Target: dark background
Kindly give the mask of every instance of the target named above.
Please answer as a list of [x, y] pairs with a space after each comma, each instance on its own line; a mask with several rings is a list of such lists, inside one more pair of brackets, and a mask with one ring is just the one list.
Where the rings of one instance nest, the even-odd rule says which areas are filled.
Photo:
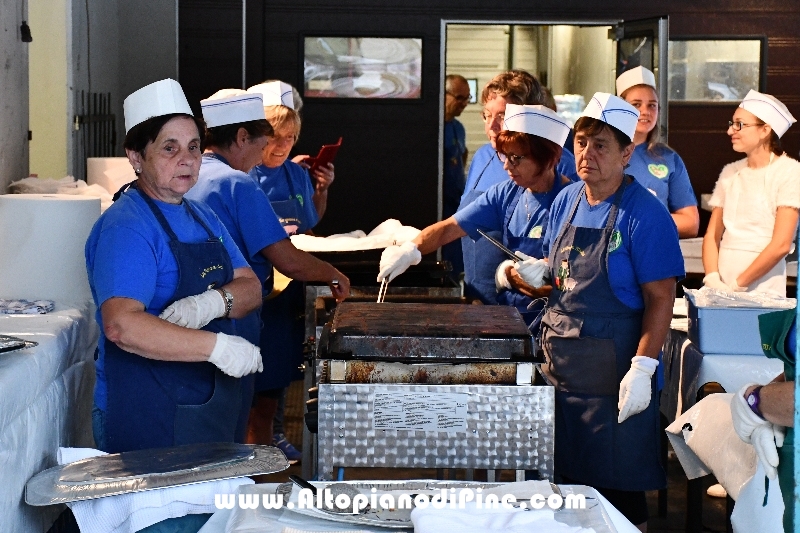
[[[405, 224], [421, 228], [435, 221], [437, 210], [441, 19], [482, 20], [557, 21], [635, 19], [669, 15], [671, 37], [748, 35], [768, 37], [766, 91], [783, 101], [794, 115], [800, 118], [800, 2], [737, 0], [668, 0], [657, 2], [618, 0], [591, 1], [558, 0], [487, 2], [470, 0], [424, 1], [352, 0], [289, 0], [270, 2], [247, 0], [246, 86], [276, 77], [302, 88], [302, 35], [402, 36], [423, 38], [422, 99], [418, 101], [305, 100], [303, 131], [294, 152], [315, 155], [321, 145], [345, 138], [336, 161], [336, 180], [331, 190], [327, 214], [316, 230], [322, 235], [359, 229], [369, 230], [387, 218], [397, 218]], [[223, 87], [241, 87], [241, 0], [179, 0], [179, 79], [192, 105]], [[732, 151], [725, 130], [736, 104], [703, 105], [671, 104], [669, 108], [669, 143], [685, 160], [696, 194], [710, 193], [723, 165], [742, 157]], [[783, 137], [783, 147], [795, 158], [800, 148], [800, 127], [796, 125]], [[709, 215], [701, 210], [702, 236]]]

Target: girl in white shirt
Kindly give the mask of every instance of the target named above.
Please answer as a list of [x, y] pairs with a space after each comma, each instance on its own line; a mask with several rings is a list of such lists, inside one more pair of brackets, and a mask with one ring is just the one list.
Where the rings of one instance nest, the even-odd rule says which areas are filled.
[[780, 147], [780, 138], [796, 120], [782, 103], [772, 96], [751, 90], [735, 112], [727, 130], [734, 150], [745, 154], [747, 158], [725, 165], [708, 204], [714, 207], [703, 243], [704, 284], [712, 288], [730, 291], [762, 292], [784, 297], [786, 292], [786, 272], [785, 257], [792, 248], [800, 207], [800, 163], [786, 155]]

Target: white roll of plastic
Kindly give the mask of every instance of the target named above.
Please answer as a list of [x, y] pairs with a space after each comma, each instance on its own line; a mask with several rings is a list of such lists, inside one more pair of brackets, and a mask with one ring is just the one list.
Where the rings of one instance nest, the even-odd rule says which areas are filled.
[[8, 194], [0, 196], [0, 298], [13, 299], [49, 299], [61, 304], [83, 306], [91, 296], [89, 288], [84, 255], [84, 246], [93, 225], [100, 216], [100, 199], [67, 195]]
[[126, 157], [109, 157], [107, 158], [87, 158], [87, 184], [91, 185], [95, 184], [103, 186], [112, 196], [124, 185], [133, 181], [137, 178], [129, 161]]

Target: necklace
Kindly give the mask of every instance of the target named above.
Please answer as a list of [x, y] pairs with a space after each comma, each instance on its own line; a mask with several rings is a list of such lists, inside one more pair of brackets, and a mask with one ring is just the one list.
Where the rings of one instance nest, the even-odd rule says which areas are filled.
[[528, 201], [529, 191], [525, 190], [523, 193], [524, 199], [524, 203], [526, 211], [527, 221], [530, 221], [531, 215], [530, 211], [529, 210], [529, 203]]

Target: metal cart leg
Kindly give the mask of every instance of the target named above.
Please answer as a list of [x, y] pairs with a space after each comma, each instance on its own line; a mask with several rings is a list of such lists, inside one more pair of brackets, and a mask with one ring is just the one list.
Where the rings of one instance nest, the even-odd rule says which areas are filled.
[[492, 483], [494, 483], [496, 479], [498, 470], [489, 469], [491, 470], [487, 470], [487, 482]]

